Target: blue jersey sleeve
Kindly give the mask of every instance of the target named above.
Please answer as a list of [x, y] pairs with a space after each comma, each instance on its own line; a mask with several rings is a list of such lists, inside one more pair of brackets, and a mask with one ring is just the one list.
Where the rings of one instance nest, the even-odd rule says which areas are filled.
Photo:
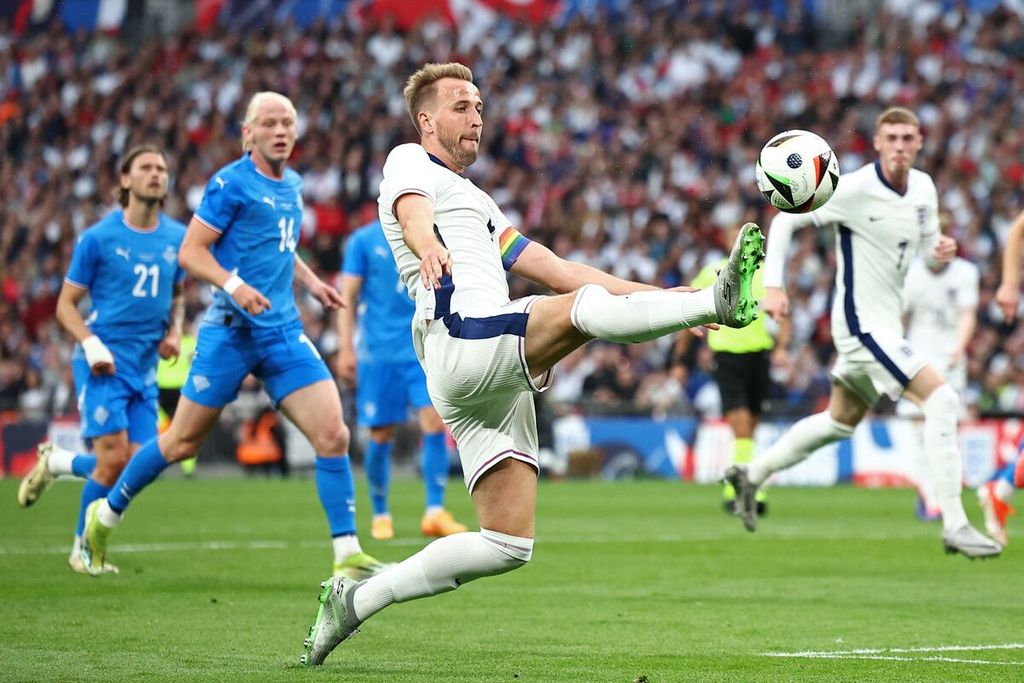
[[362, 231], [357, 231], [351, 236], [346, 245], [343, 262], [342, 273], [345, 275], [357, 276], [365, 279], [367, 276], [368, 265], [365, 245], [368, 242], [362, 238], [365, 233]]
[[74, 285], [87, 289], [91, 289], [99, 264], [99, 253], [90, 229], [88, 230], [80, 236], [72, 254], [71, 262], [65, 280]]
[[218, 232], [223, 233], [232, 223], [242, 207], [242, 203], [236, 191], [238, 181], [233, 178], [225, 178], [222, 174], [217, 174], [209, 181], [200, 204], [194, 216]]

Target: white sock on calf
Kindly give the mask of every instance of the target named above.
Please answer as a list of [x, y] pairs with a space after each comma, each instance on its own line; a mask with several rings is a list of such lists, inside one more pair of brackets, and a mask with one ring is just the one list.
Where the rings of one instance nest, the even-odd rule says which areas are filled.
[[455, 590], [462, 584], [479, 578], [501, 574], [523, 566], [532, 557], [533, 539], [511, 536], [481, 528], [481, 532], [464, 532], [437, 539], [409, 558], [362, 583], [356, 591], [353, 600], [356, 616], [361, 620], [365, 620], [388, 605]]
[[945, 531], [955, 531], [968, 522], [961, 498], [962, 474], [962, 462], [957, 443], [958, 432], [957, 421], [959, 410], [959, 398], [955, 390], [946, 383], [931, 393], [921, 406], [924, 417], [924, 445], [933, 484]]
[[714, 322], [717, 318], [712, 287], [694, 292], [642, 291], [626, 295], [613, 295], [601, 285], [587, 284], [578, 291], [570, 315], [571, 323], [583, 333], [601, 339], [618, 343], [637, 343], [651, 340], [679, 330]]
[[773, 473], [791, 466], [803, 460], [820, 447], [852, 436], [854, 428], [835, 421], [828, 412], [824, 411], [804, 418], [794, 424], [766, 451], [749, 465], [747, 473], [748, 479], [756, 485], [760, 485]]

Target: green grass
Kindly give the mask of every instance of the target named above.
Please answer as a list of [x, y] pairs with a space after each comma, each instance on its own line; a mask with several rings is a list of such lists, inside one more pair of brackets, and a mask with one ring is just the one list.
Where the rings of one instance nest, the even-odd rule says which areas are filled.
[[[771, 492], [771, 514], [753, 535], [719, 510], [718, 490], [663, 481], [541, 484], [535, 559], [523, 570], [472, 584], [452, 594], [391, 607], [369, 621], [361, 634], [342, 646], [316, 671], [298, 666], [302, 640], [315, 612], [318, 584], [330, 571], [331, 552], [312, 481], [168, 479], [152, 487], [134, 505], [112, 542], [111, 559], [120, 564], [122, 574], [95, 579], [71, 573], [65, 560], [80, 486], [58, 482], [31, 511], [15, 507], [16, 481], [0, 480], [0, 681], [467, 681], [827, 681], [1009, 681], [1024, 678], [1024, 649], [881, 653], [886, 659], [773, 658], [762, 653], [1020, 643], [1024, 589], [1024, 523], [1012, 517], [1015, 541], [1001, 559], [976, 563], [942, 554], [938, 526], [913, 519], [913, 493], [899, 490], [782, 489]], [[418, 549], [419, 483], [399, 480], [393, 493], [398, 539], [390, 544], [364, 540], [367, 551], [396, 561]], [[473, 519], [468, 496], [453, 482], [449, 501], [461, 520]], [[926, 657], [942, 657], [980, 662], [926, 661]], [[361, 502], [361, 529], [369, 524]], [[977, 523], [976, 505], [964, 495]]]

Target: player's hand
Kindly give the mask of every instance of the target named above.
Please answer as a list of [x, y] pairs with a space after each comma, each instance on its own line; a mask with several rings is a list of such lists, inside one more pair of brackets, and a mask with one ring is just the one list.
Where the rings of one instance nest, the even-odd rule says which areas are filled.
[[422, 282], [427, 289], [433, 289], [440, 286], [440, 281], [443, 276], [451, 273], [452, 260], [449, 251], [438, 242], [433, 243], [420, 254], [420, 273]]
[[233, 298], [239, 306], [243, 310], [252, 315], [258, 315], [271, 308], [270, 302], [259, 291], [247, 284], [243, 284], [233, 293]]
[[170, 358], [172, 366], [178, 361], [180, 354], [180, 334], [174, 331], [169, 331], [160, 343], [158, 350], [159, 357], [166, 360]]
[[767, 287], [765, 296], [761, 305], [763, 310], [774, 319], [777, 320], [784, 318], [789, 315], [789, 302], [788, 297], [782, 289], [777, 287]]
[[1002, 311], [1007, 323], [1013, 322], [1016, 316], [1019, 306], [1020, 295], [1019, 288], [1004, 282], [998, 289], [995, 296], [995, 300]]
[[342, 348], [337, 354], [335, 365], [335, 370], [338, 377], [348, 386], [355, 386], [356, 380], [356, 359], [354, 350], [350, 348], [346, 349]]
[[334, 310], [346, 307], [339, 290], [318, 279], [308, 287], [308, 291], [316, 298], [325, 309]]
[[115, 374], [116, 370], [114, 358], [112, 354], [102, 341], [96, 335], [92, 335], [81, 341], [81, 345], [83, 350], [91, 371], [94, 375], [111, 375]]
[[948, 263], [956, 256], [957, 248], [957, 244], [955, 239], [946, 235], [941, 235], [932, 252], [932, 258], [939, 263]]

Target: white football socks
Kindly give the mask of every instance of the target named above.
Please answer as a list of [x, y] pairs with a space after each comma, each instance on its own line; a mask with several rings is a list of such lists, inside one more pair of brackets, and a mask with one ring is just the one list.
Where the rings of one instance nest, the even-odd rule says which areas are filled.
[[47, 467], [53, 476], [68, 475], [73, 475], [72, 463], [77, 453], [61, 447], [54, 444], [48, 459]]
[[820, 447], [852, 436], [854, 428], [834, 420], [828, 412], [824, 411], [804, 418], [794, 424], [767, 450], [750, 464], [747, 471], [748, 480], [759, 486], [773, 473], [791, 466], [803, 460]]
[[924, 445], [937, 502], [941, 512], [944, 530], [949, 532], [957, 530], [968, 522], [961, 498], [962, 474], [962, 462], [957, 443], [957, 419], [959, 408], [959, 399], [955, 390], [947, 384], [943, 384], [931, 393], [921, 406], [925, 417], [924, 428]]
[[571, 322], [578, 330], [590, 336], [618, 343], [638, 343], [652, 340], [672, 332], [718, 321], [712, 287], [694, 292], [642, 291], [626, 295], [613, 295], [601, 285], [589, 284], [579, 289], [570, 313]]
[[356, 534], [351, 534], [333, 537], [332, 542], [334, 553], [336, 563], [341, 563], [353, 555], [362, 552], [361, 545]]
[[360, 621], [365, 620], [388, 605], [455, 590], [460, 585], [479, 578], [501, 574], [525, 565], [532, 556], [533, 539], [511, 536], [481, 528], [480, 532], [464, 532], [437, 539], [409, 558], [360, 584], [352, 598], [356, 616]]

